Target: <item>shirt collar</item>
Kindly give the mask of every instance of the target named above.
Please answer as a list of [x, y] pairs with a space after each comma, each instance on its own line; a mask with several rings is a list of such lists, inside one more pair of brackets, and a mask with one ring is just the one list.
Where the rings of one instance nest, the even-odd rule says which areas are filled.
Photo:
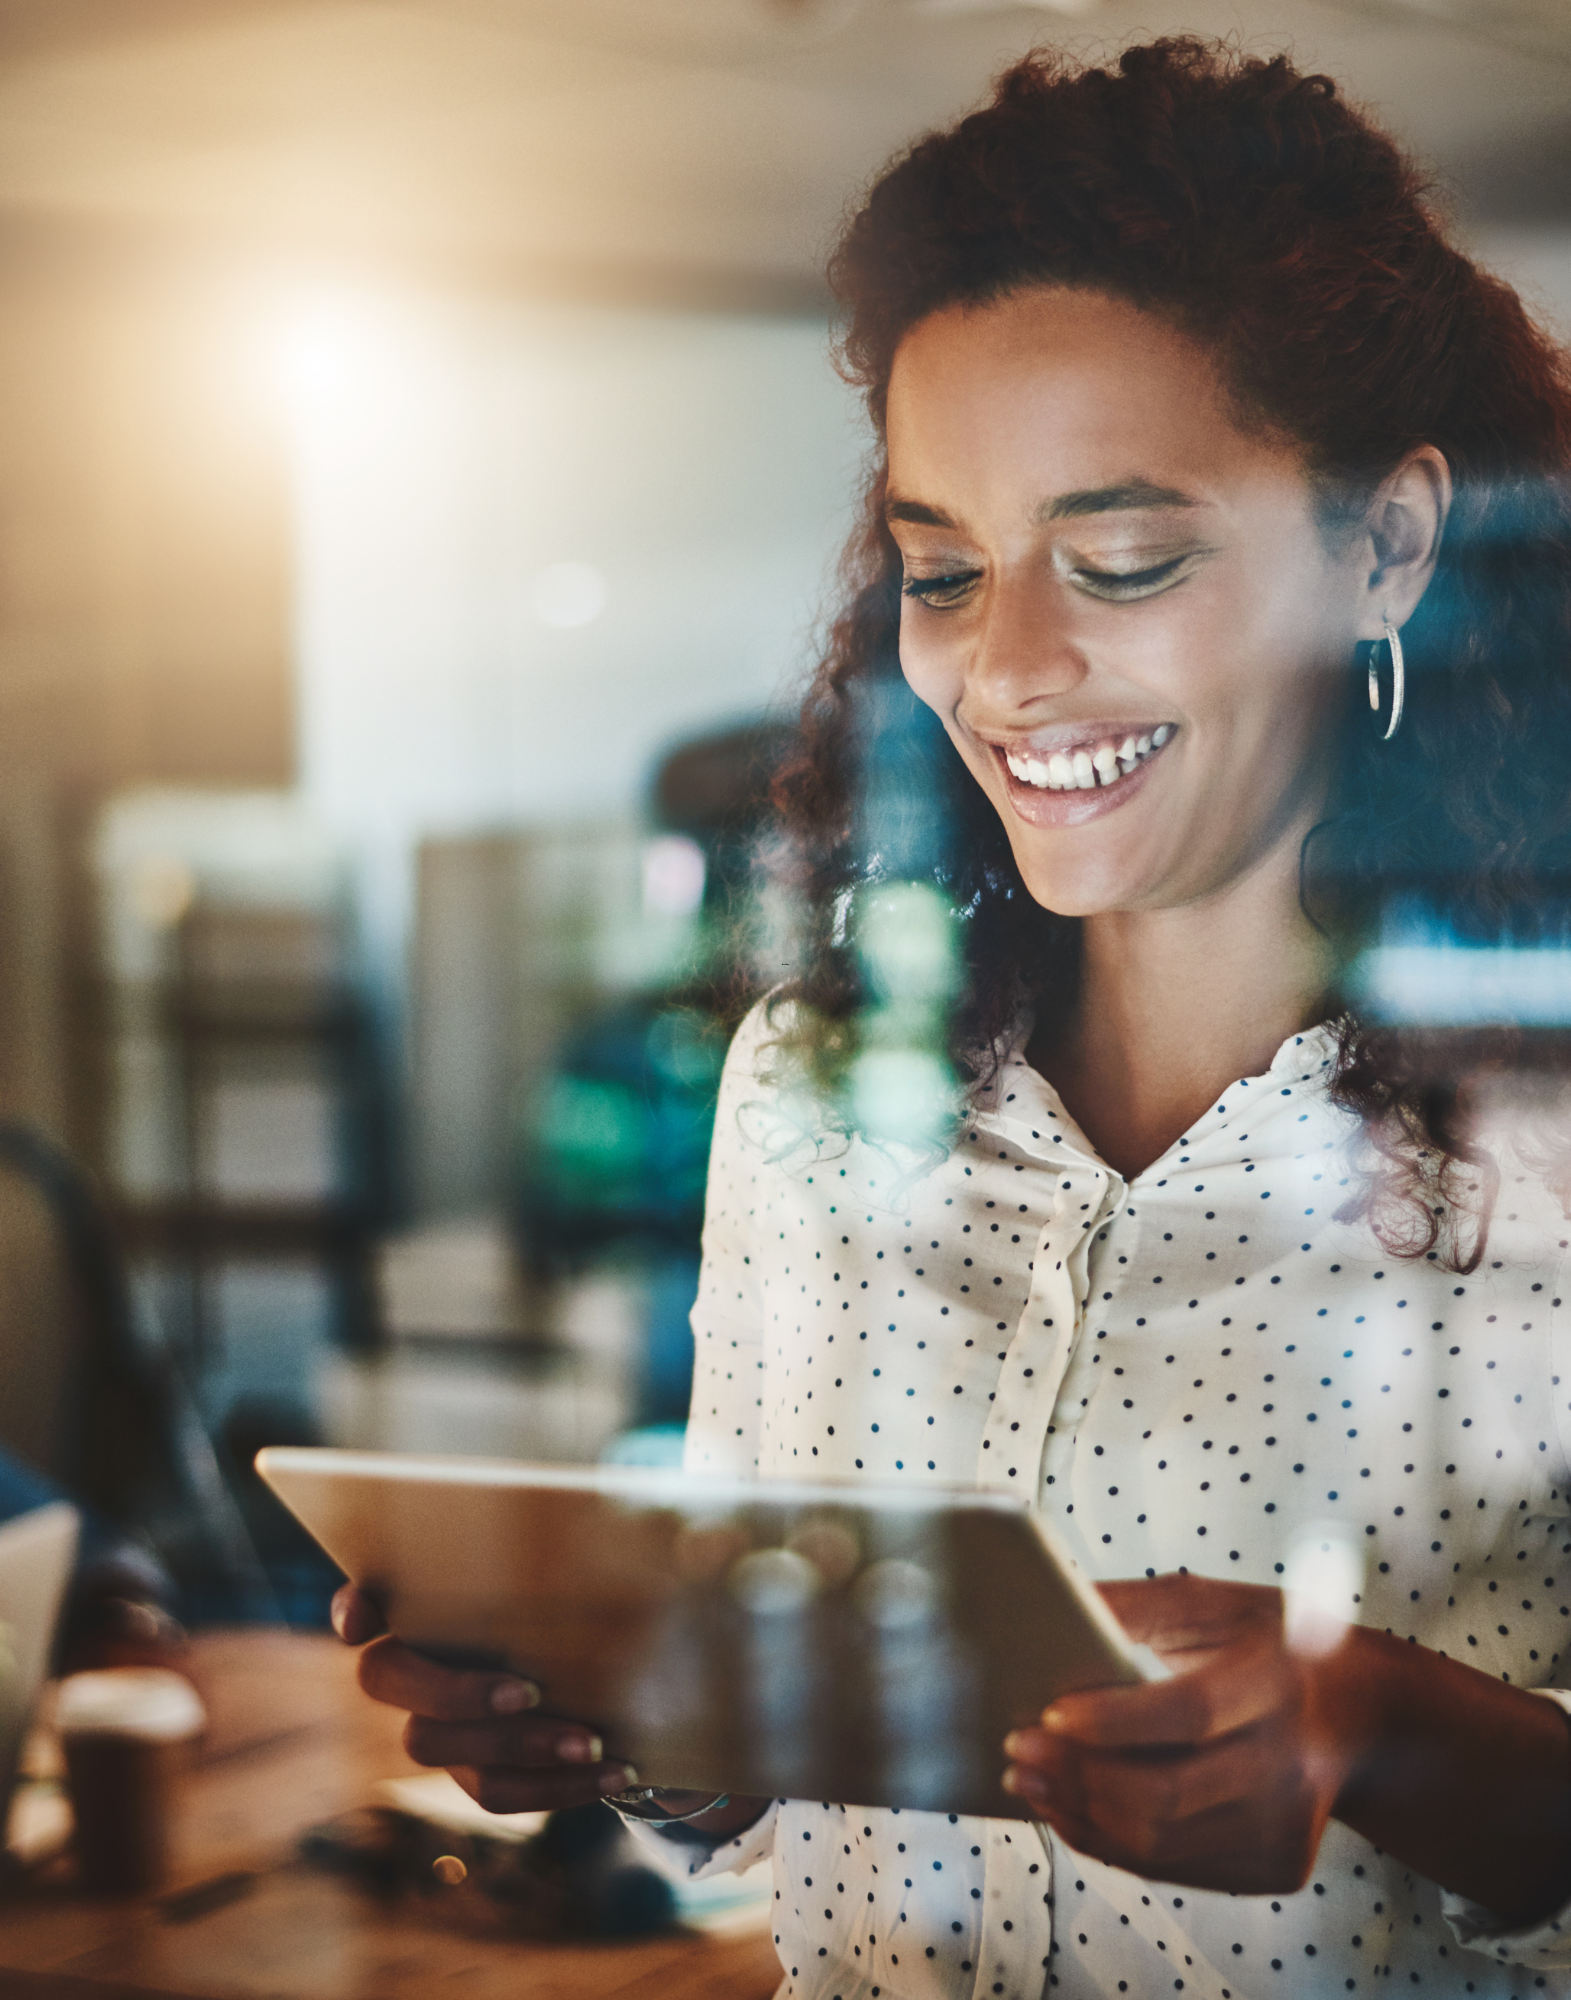
[[[1161, 1173], [1200, 1144], [1234, 1128], [1247, 1138], [1283, 1100], [1303, 1092], [1322, 1104], [1337, 1045], [1334, 1027], [1324, 1023], [1284, 1039], [1264, 1074], [1236, 1080], [1139, 1179]], [[1106, 1168], [1050, 1083], [1026, 1062], [1024, 1053], [1033, 1024], [1028, 1019], [1012, 1042], [992, 1078], [978, 1095], [973, 1116], [1029, 1156], [1049, 1162], [1066, 1160]]]

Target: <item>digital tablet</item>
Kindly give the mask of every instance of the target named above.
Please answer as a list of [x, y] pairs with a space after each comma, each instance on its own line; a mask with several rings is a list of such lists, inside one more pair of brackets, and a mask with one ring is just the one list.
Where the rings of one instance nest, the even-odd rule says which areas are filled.
[[996, 1816], [1023, 1816], [1024, 1808], [1001, 1789], [1004, 1735], [1068, 1691], [1153, 1677], [1163, 1669], [1127, 1636], [1061, 1551], [1046, 1524], [1008, 1497], [955, 1489], [741, 1482], [639, 1468], [577, 1468], [272, 1447], [257, 1457], [259, 1473], [349, 1577], [380, 1601], [392, 1632], [415, 1648], [450, 1660], [506, 1667], [539, 1683], [549, 1713], [587, 1721], [646, 1784]]

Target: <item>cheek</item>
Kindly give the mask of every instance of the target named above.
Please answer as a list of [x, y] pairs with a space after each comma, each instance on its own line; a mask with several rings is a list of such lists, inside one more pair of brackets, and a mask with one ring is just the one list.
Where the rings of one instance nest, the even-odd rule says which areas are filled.
[[1149, 679], [1154, 684], [1165, 684], [1202, 729], [1203, 739], [1210, 745], [1248, 755], [1260, 770], [1296, 762], [1307, 739], [1318, 735], [1341, 680], [1328, 669], [1314, 603], [1296, 600], [1286, 592], [1261, 592], [1253, 617], [1245, 618], [1207, 602], [1203, 615], [1187, 622], [1169, 659]]
[[958, 726], [954, 715], [965, 689], [964, 661], [960, 646], [944, 634], [935, 634], [925, 620], [921, 629], [908, 612], [902, 619], [899, 643], [900, 664], [904, 679], [917, 698], [937, 716], [957, 753], [984, 790], [996, 776], [996, 768], [990, 757]]
[[916, 606], [903, 605], [899, 634], [899, 655], [902, 672], [912, 691], [948, 725], [963, 692], [964, 676], [959, 650], [941, 631], [934, 631], [932, 619], [922, 619]]

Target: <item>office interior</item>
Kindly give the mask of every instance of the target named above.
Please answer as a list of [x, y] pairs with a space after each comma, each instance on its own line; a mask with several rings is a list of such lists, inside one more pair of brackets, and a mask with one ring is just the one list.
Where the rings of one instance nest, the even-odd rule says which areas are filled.
[[896, 147], [971, 103], [1005, 60], [1042, 40], [1088, 48], [1162, 30], [1230, 34], [1330, 70], [1430, 161], [1469, 243], [1571, 333], [1571, 19], [1556, 0], [1055, 0], [225, 0], [4, 0], [0, 18], [0, 1112], [0, 1441], [144, 1537], [175, 1580], [185, 1621], [323, 1623], [334, 1575], [250, 1474], [255, 1449], [279, 1441], [557, 1461], [671, 1462], [680, 1452], [708, 1135], [724, 1042], [740, 1008], [791, 973], [797, 912], [769, 862], [767, 784], [827, 612], [867, 440], [855, 398], [832, 370], [823, 259], [846, 201]]

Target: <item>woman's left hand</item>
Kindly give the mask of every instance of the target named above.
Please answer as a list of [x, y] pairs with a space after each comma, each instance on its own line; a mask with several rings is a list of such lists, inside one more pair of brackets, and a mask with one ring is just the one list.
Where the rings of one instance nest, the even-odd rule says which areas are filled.
[[1363, 1687], [1376, 1663], [1363, 1661], [1356, 1627], [1328, 1655], [1308, 1657], [1289, 1649], [1284, 1636], [1284, 1598], [1279, 1590], [1177, 1574], [1101, 1585], [1102, 1596], [1131, 1637], [1151, 1647], [1173, 1671], [1172, 1679], [1065, 1695], [1044, 1713], [1041, 1725], [1016, 1731], [1006, 1741], [1006, 1784], [1076, 1850], [1148, 1878], [1236, 1893], [1292, 1892], [1310, 1876], [1323, 1832], [1371, 1734]]

